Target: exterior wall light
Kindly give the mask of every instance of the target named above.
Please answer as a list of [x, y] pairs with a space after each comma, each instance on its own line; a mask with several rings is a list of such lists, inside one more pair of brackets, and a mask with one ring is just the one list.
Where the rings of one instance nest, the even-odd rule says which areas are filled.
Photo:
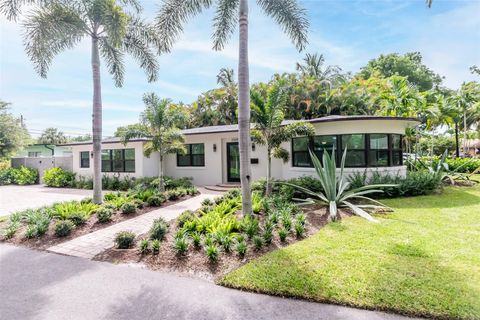
[[216, 152], [217, 151], [217, 147], [216, 144], [213, 144], [213, 151]]
[[256, 148], [255, 143], [252, 143], [252, 151], [255, 151]]

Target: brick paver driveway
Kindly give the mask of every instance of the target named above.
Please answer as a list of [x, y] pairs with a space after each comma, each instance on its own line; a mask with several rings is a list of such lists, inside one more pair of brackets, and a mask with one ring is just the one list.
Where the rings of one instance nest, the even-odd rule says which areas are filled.
[[91, 190], [49, 188], [42, 185], [32, 185], [30, 186], [0, 186], [0, 216], [8, 215], [16, 211], [31, 208], [36, 208], [54, 203], [55, 202], [73, 200], [80, 200], [93, 194]]

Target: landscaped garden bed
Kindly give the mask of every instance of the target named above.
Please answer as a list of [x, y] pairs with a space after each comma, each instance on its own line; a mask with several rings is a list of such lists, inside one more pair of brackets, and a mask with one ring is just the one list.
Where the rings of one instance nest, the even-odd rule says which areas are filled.
[[141, 215], [163, 206], [167, 206], [186, 199], [198, 193], [197, 189], [193, 186], [190, 180], [186, 179], [173, 180], [169, 179], [168, 190], [162, 193], [157, 191], [156, 182], [139, 186], [127, 192], [114, 192], [105, 194], [103, 205], [93, 204], [89, 198], [79, 201], [67, 201], [36, 209], [29, 209], [12, 214], [4, 221], [0, 222], [0, 233], [4, 242], [40, 249], [44, 249], [80, 236]]
[[[119, 249], [118, 245], [96, 256], [96, 260], [118, 263], [139, 263], [152, 270], [158, 270], [180, 272], [214, 280], [250, 261], [269, 252], [282, 248], [301, 240], [314, 234], [328, 222], [328, 218], [325, 208], [319, 205], [296, 207], [282, 197], [274, 196], [264, 200], [257, 194], [254, 198], [254, 211], [253, 218], [242, 218], [240, 210], [240, 201], [239, 190], [233, 190], [223, 196], [216, 198], [215, 202], [205, 201], [202, 207], [194, 213], [190, 212], [183, 213], [179, 218], [168, 222], [159, 222], [165, 226], [165, 233], [158, 242], [160, 246], [158, 251], [154, 250], [153, 245], [156, 238], [151, 230], [148, 234], [136, 235], [134, 244], [128, 249]], [[343, 215], [349, 215], [348, 211], [344, 211]]]

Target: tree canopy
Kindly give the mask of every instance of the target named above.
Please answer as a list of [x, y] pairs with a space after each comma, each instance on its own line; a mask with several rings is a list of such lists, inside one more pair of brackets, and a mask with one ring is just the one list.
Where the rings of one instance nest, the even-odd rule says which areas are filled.
[[0, 100], [0, 159], [8, 158], [14, 154], [19, 150], [29, 143], [30, 137], [26, 128], [19, 118], [16, 117], [9, 112], [8, 111], [8, 105], [10, 104], [4, 101]]
[[45, 144], [53, 144], [53, 145], [66, 143], [68, 139], [67, 138], [64, 134], [64, 133], [60, 131], [56, 128], [51, 127], [44, 130], [44, 131], [38, 139], [38, 143]]

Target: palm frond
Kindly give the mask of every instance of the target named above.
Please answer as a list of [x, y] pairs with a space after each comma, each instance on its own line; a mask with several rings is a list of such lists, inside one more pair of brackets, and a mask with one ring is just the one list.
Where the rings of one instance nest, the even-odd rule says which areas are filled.
[[106, 63], [109, 73], [112, 75], [114, 80], [117, 87], [121, 87], [123, 85], [124, 75], [125, 70], [124, 65], [123, 52], [114, 46], [109, 43], [108, 38], [100, 38], [99, 45], [100, 53], [102, 57]]
[[298, 50], [300, 51], [304, 49], [308, 42], [307, 37], [309, 25], [305, 9], [300, 6], [297, 0], [257, 0], [257, 2], [267, 15], [271, 16], [282, 28], [285, 33], [290, 37]]
[[199, 14], [202, 10], [210, 7], [212, 3], [212, 0], [165, 0], [155, 19], [155, 24], [160, 40], [158, 48], [160, 52], [169, 52], [180, 34], [183, 32], [183, 24], [187, 22], [189, 18]]
[[289, 154], [288, 150], [285, 149], [280, 147], [276, 147], [272, 149], [272, 155], [274, 158], [283, 159], [281, 160], [285, 163], [289, 161]]
[[235, 30], [236, 26], [238, 22], [238, 14], [239, 0], [222, 0], [218, 2], [218, 4], [213, 24], [214, 30], [212, 37], [214, 42], [213, 49], [218, 51], [223, 49], [225, 45]]
[[88, 26], [82, 19], [80, 14], [71, 8], [64, 6], [55, 4], [33, 10], [22, 24], [25, 29], [24, 34], [24, 40], [27, 54], [33, 63], [35, 69], [41, 77], [46, 77], [50, 64], [55, 56], [64, 50], [73, 48], [85, 36], [89, 34]]

